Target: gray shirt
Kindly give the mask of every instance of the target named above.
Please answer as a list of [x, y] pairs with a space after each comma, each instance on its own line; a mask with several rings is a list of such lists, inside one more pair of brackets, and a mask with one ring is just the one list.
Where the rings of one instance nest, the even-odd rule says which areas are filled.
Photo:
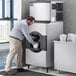
[[25, 39], [23, 38], [25, 37], [31, 44], [35, 44], [35, 43], [32, 39], [29, 33], [29, 27], [26, 21], [27, 20], [19, 20], [16, 24], [16, 26], [15, 24], [10, 34], [10, 36], [17, 38], [21, 40]]

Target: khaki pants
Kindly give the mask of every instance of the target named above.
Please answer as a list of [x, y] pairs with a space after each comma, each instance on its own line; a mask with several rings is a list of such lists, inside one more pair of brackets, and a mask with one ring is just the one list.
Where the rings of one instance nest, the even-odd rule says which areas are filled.
[[16, 54], [17, 54], [17, 68], [22, 68], [22, 42], [16, 39], [12, 38], [10, 38], [9, 42], [10, 40], [10, 49], [9, 53], [7, 57], [5, 68], [6, 71], [10, 71], [11, 69], [11, 67], [12, 61]]

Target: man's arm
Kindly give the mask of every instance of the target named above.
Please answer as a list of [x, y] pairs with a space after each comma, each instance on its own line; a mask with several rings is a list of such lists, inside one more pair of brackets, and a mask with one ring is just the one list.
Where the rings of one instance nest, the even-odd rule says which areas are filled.
[[28, 28], [23, 28], [21, 29], [25, 37], [29, 42], [29, 44], [30, 42], [33, 46], [35, 43], [29, 33], [29, 32]]

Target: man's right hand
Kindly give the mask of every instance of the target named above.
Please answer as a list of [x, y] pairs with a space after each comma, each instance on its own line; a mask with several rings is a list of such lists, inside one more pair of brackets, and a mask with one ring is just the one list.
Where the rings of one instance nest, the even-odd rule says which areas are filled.
[[38, 48], [39, 44], [37, 43], [36, 42], [33, 46], [33, 48]]

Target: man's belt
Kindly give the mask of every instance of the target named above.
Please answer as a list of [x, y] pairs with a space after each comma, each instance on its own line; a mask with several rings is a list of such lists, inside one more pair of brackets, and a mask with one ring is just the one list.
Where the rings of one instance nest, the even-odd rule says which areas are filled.
[[10, 37], [18, 40], [21, 41], [20, 39], [13, 36], [8, 36]]

